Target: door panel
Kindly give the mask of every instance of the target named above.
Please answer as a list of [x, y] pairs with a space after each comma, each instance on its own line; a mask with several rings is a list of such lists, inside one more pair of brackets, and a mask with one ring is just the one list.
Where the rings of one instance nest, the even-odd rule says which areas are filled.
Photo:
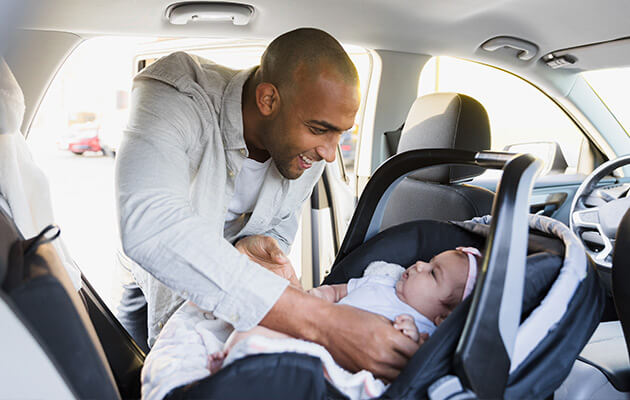
[[[550, 175], [538, 178], [535, 183], [529, 203], [531, 208], [529, 209], [533, 213], [543, 213], [562, 222], [569, 226], [569, 216], [570, 208], [576, 191], [587, 175], [579, 174], [573, 174], [571, 175]], [[470, 184], [481, 186], [493, 191], [496, 191], [498, 181], [499, 177], [495, 178], [485, 178], [473, 179]], [[622, 183], [629, 182], [630, 178], [609, 178], [601, 181], [601, 186], [617, 183]], [[547, 210], [544, 209], [547, 204]]]

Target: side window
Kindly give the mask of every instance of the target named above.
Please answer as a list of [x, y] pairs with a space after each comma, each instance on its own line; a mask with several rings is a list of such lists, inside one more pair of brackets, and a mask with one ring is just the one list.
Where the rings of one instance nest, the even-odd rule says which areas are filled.
[[580, 130], [554, 102], [529, 83], [504, 71], [477, 63], [450, 57], [440, 57], [432, 58], [425, 66], [420, 76], [419, 89], [419, 96], [435, 92], [457, 92], [473, 97], [484, 106], [489, 116], [491, 131], [491, 149], [499, 151], [509, 149], [513, 151], [532, 153], [544, 159], [550, 159], [549, 152], [557, 142], [568, 165], [564, 171], [549, 171], [552, 165], [547, 165], [546, 173], [576, 173], [580, 149], [584, 136]]
[[138, 47], [151, 39], [118, 38], [95, 38], [82, 42], [66, 60], [53, 80], [37, 112], [27, 138], [35, 160], [46, 174], [50, 183], [51, 197], [55, 219], [60, 228], [70, 253], [92, 285], [110, 308], [114, 310], [122, 293], [121, 282], [122, 277], [116, 261], [116, 251], [118, 246], [117, 218], [114, 197], [114, 156], [126, 125], [129, 108], [129, 94], [133, 72], [133, 59]]

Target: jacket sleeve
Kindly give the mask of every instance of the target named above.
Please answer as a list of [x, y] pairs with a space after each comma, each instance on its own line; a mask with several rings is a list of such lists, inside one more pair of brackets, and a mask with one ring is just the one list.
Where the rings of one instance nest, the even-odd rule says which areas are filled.
[[220, 221], [221, 210], [214, 216], [200, 216], [192, 209], [189, 192], [195, 169], [188, 154], [196, 144], [204, 126], [204, 117], [192, 98], [157, 80], [136, 80], [132, 94], [132, 108], [129, 123], [117, 158], [116, 169], [116, 192], [121, 240], [125, 253], [149, 273], [176, 293], [230, 323], [238, 330], [247, 330], [258, 324], [284, 291], [288, 282], [250, 260], [235, 249], [222, 235], [224, 221]]
[[289, 254], [296, 232], [297, 232], [299, 216], [301, 212], [301, 206], [299, 208], [287, 216], [277, 225], [263, 234], [272, 237], [276, 240], [280, 248], [285, 254]]

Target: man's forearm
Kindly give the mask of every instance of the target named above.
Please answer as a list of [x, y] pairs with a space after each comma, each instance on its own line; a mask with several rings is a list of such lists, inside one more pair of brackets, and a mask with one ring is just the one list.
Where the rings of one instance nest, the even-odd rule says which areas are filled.
[[349, 306], [332, 303], [289, 286], [284, 291], [272, 308], [263, 319], [260, 325], [298, 338], [314, 342], [324, 346], [341, 366], [352, 372], [364, 369], [371, 371], [377, 376], [393, 380], [418, 348], [417, 344], [394, 328], [391, 322], [382, 316]]
[[308, 294], [290, 286], [288, 286], [273, 307], [266, 315], [261, 322], [262, 326], [285, 333], [294, 337], [311, 341], [324, 345], [325, 338], [322, 334], [322, 322], [327, 321], [330, 314], [331, 303], [317, 297]]

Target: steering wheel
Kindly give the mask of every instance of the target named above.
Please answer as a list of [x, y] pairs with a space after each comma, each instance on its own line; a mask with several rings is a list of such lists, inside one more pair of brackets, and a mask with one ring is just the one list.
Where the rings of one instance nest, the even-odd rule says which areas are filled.
[[[590, 174], [579, 187], [576, 192], [572, 203], [569, 216], [571, 230], [578, 236], [585, 246], [586, 251], [599, 268], [611, 270], [612, 266], [612, 254], [617, 230], [623, 216], [630, 207], [630, 194], [620, 198], [616, 198], [596, 187], [602, 179], [610, 174], [616, 169], [630, 163], [630, 155], [626, 155], [607, 162], [601, 165]], [[586, 242], [598, 244], [596, 251], [590, 248]]]

